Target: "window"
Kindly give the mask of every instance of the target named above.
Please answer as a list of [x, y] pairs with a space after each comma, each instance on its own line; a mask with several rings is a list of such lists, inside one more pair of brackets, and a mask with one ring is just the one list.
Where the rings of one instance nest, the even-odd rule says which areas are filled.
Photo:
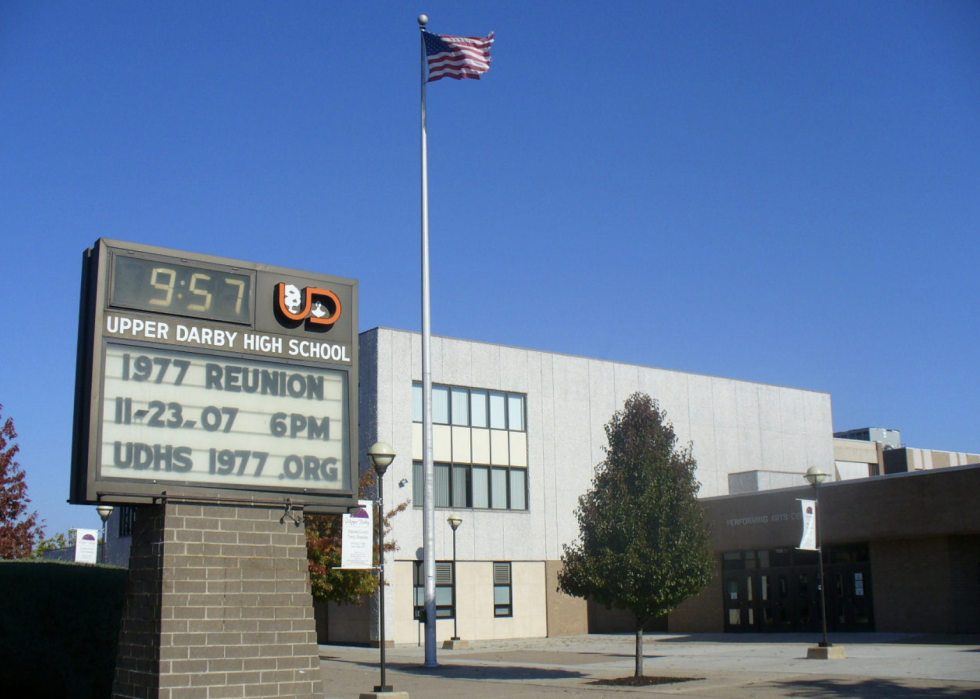
[[452, 507], [457, 508], [467, 508], [471, 507], [469, 496], [470, 489], [469, 484], [469, 477], [470, 467], [463, 465], [454, 465], [452, 473]]
[[510, 498], [509, 509], [514, 510], [523, 510], [527, 509], [526, 496], [526, 471], [522, 469], [512, 469], [509, 471], [510, 485]]
[[119, 509], [120, 513], [119, 522], [119, 537], [131, 537], [133, 533], [133, 529], [135, 521], [136, 508], [132, 506], [121, 506]]
[[450, 402], [450, 397], [449, 388], [444, 386], [432, 386], [432, 419], [434, 424], [449, 424]]
[[[450, 424], [456, 426], [467, 426], [524, 432], [525, 428], [526, 396], [522, 394], [438, 385], [432, 385], [432, 418], [434, 424]], [[414, 382], [412, 394], [413, 422], [422, 422], [424, 397], [421, 383]]]
[[468, 389], [455, 387], [451, 389], [452, 401], [451, 405], [452, 411], [452, 424], [459, 426], [469, 426], [470, 422], [469, 415], [469, 409], [470, 397]]
[[524, 409], [525, 401], [523, 395], [512, 393], [508, 395], [508, 409], [509, 429], [513, 431], [525, 431], [524, 420]]
[[423, 422], [423, 389], [421, 384], [415, 383], [412, 388], [413, 410], [413, 422]]
[[507, 429], [506, 412], [506, 394], [497, 392], [491, 392], [489, 396], [490, 400], [490, 427], [494, 429]]
[[473, 495], [472, 504], [473, 508], [489, 508], [489, 474], [490, 468], [483, 466], [474, 466], [472, 469], [472, 491]]
[[[452, 562], [436, 561], [436, 588], [435, 592], [436, 610], [436, 618], [441, 619], [447, 619], [454, 618], [455, 607], [454, 592], [454, 572]], [[416, 620], [420, 619], [421, 613], [424, 609], [425, 581], [425, 575], [422, 561], [415, 561], [414, 586], [414, 616]]]
[[[507, 468], [457, 464], [434, 463], [434, 484], [435, 508], [493, 509], [498, 510], [527, 510], [527, 474], [525, 468]], [[413, 466], [413, 505], [421, 508], [424, 501], [424, 475], [422, 462], [414, 461]]]
[[473, 427], [482, 428], [488, 427], [488, 391], [474, 389], [470, 391], [471, 397], [471, 423]]
[[507, 509], [507, 469], [499, 468], [493, 468], [491, 474], [491, 503], [492, 509]]
[[[432, 385], [432, 420], [434, 424], [453, 426], [453, 430], [441, 430], [432, 437], [437, 440], [438, 452], [443, 458], [452, 457], [453, 461], [434, 464], [434, 498], [436, 507], [504, 510], [528, 510], [527, 442], [526, 431], [526, 398], [524, 394], [454, 386]], [[413, 497], [415, 508], [424, 505], [424, 481], [422, 464], [416, 461], [413, 465]], [[421, 423], [423, 415], [423, 391], [421, 383], [412, 382], [412, 405], [413, 421]], [[488, 428], [496, 431], [489, 435]]]
[[507, 562], [493, 562], [493, 569], [494, 597], [494, 617], [513, 617], [511, 573], [511, 563]]
[[435, 491], [435, 507], [450, 508], [451, 468], [449, 464], [442, 464], [434, 463], [435, 473], [435, 479], [434, 483]]

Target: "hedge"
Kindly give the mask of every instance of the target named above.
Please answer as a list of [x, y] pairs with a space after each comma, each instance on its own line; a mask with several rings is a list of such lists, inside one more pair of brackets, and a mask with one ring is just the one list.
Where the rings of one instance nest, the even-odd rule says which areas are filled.
[[42, 699], [108, 699], [111, 693], [119, 631], [128, 575], [128, 569], [114, 567], [46, 561], [0, 561], [0, 685], [5, 696], [35, 697]]

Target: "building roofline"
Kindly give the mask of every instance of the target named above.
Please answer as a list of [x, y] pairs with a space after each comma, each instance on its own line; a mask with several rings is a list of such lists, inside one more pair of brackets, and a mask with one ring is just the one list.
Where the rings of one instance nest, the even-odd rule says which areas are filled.
[[[888, 474], [827, 482], [819, 486], [820, 490], [850, 485], [877, 483], [899, 479], [932, 476], [970, 470], [980, 470], [980, 463], [963, 465]], [[713, 496], [698, 499], [703, 502], [713, 502], [722, 500], [766, 495], [779, 492], [800, 491], [812, 492], [813, 486], [802, 483], [798, 486], [794, 486], [754, 491], [744, 493]], [[800, 473], [801, 481], [804, 475]]]
[[[831, 396], [830, 391], [824, 391], [743, 379], [733, 378], [683, 370], [671, 369], [615, 360], [590, 357], [580, 355], [529, 348], [477, 340], [472, 340], [440, 335], [432, 335], [433, 338], [443, 339], [525, 351], [591, 361], [656, 370], [701, 377], [728, 380], [742, 383], [789, 389], [822, 395]], [[382, 330], [418, 336], [422, 336], [420, 331], [410, 331], [384, 326], [378, 326], [360, 332], [358, 336]]]

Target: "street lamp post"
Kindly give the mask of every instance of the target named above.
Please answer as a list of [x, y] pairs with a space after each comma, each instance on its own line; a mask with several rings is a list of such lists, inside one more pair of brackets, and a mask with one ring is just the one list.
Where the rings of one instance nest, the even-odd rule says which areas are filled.
[[454, 627], [454, 633], [451, 641], [459, 641], [457, 622], [458, 614], [457, 580], [456, 559], [456, 532], [463, 520], [458, 514], [454, 513], [447, 519], [452, 529], [453, 537], [453, 599], [454, 607], [453, 611]]
[[380, 645], [380, 685], [373, 688], [375, 693], [389, 693], [393, 691], [391, 685], [386, 685], [385, 645], [384, 560], [385, 562], [384, 541], [383, 477], [388, 467], [395, 458], [395, 452], [389, 444], [382, 442], [377, 442], [369, 448], [368, 455], [377, 476], [378, 492], [378, 508], [379, 580]]
[[820, 524], [821, 516], [818, 493], [819, 487], [829, 475], [818, 466], [810, 466], [803, 478], [814, 488], [814, 499], [816, 514], [816, 534], [819, 568], [819, 580], [821, 604], [821, 617], [823, 638], [819, 645], [822, 648], [828, 648], [832, 646], [828, 639], [827, 632], [827, 624], [823, 554], [823, 542], [820, 533]]
[[107, 521], [111, 515], [114, 509], [112, 505], [99, 505], [96, 509], [102, 521], [102, 540], [101, 563], [105, 565], [108, 545], [107, 540]]

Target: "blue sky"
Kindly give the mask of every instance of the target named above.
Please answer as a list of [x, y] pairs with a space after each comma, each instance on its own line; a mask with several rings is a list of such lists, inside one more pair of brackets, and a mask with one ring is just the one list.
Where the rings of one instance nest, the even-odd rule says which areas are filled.
[[0, 7], [0, 228], [4, 314], [0, 403], [16, 423], [33, 505], [52, 532], [99, 524], [92, 508], [67, 506], [80, 256], [99, 236], [358, 278], [361, 292], [361, 326], [420, 330], [420, 112], [418, 14], [426, 12], [436, 34], [496, 35], [491, 72], [482, 80], [433, 82], [428, 91], [433, 333], [444, 335], [816, 390], [832, 394], [835, 430], [872, 425], [900, 429], [908, 446], [980, 453], [977, 271], [980, 247], [980, 2], [526, 2], [425, 2], [5, 2]]

